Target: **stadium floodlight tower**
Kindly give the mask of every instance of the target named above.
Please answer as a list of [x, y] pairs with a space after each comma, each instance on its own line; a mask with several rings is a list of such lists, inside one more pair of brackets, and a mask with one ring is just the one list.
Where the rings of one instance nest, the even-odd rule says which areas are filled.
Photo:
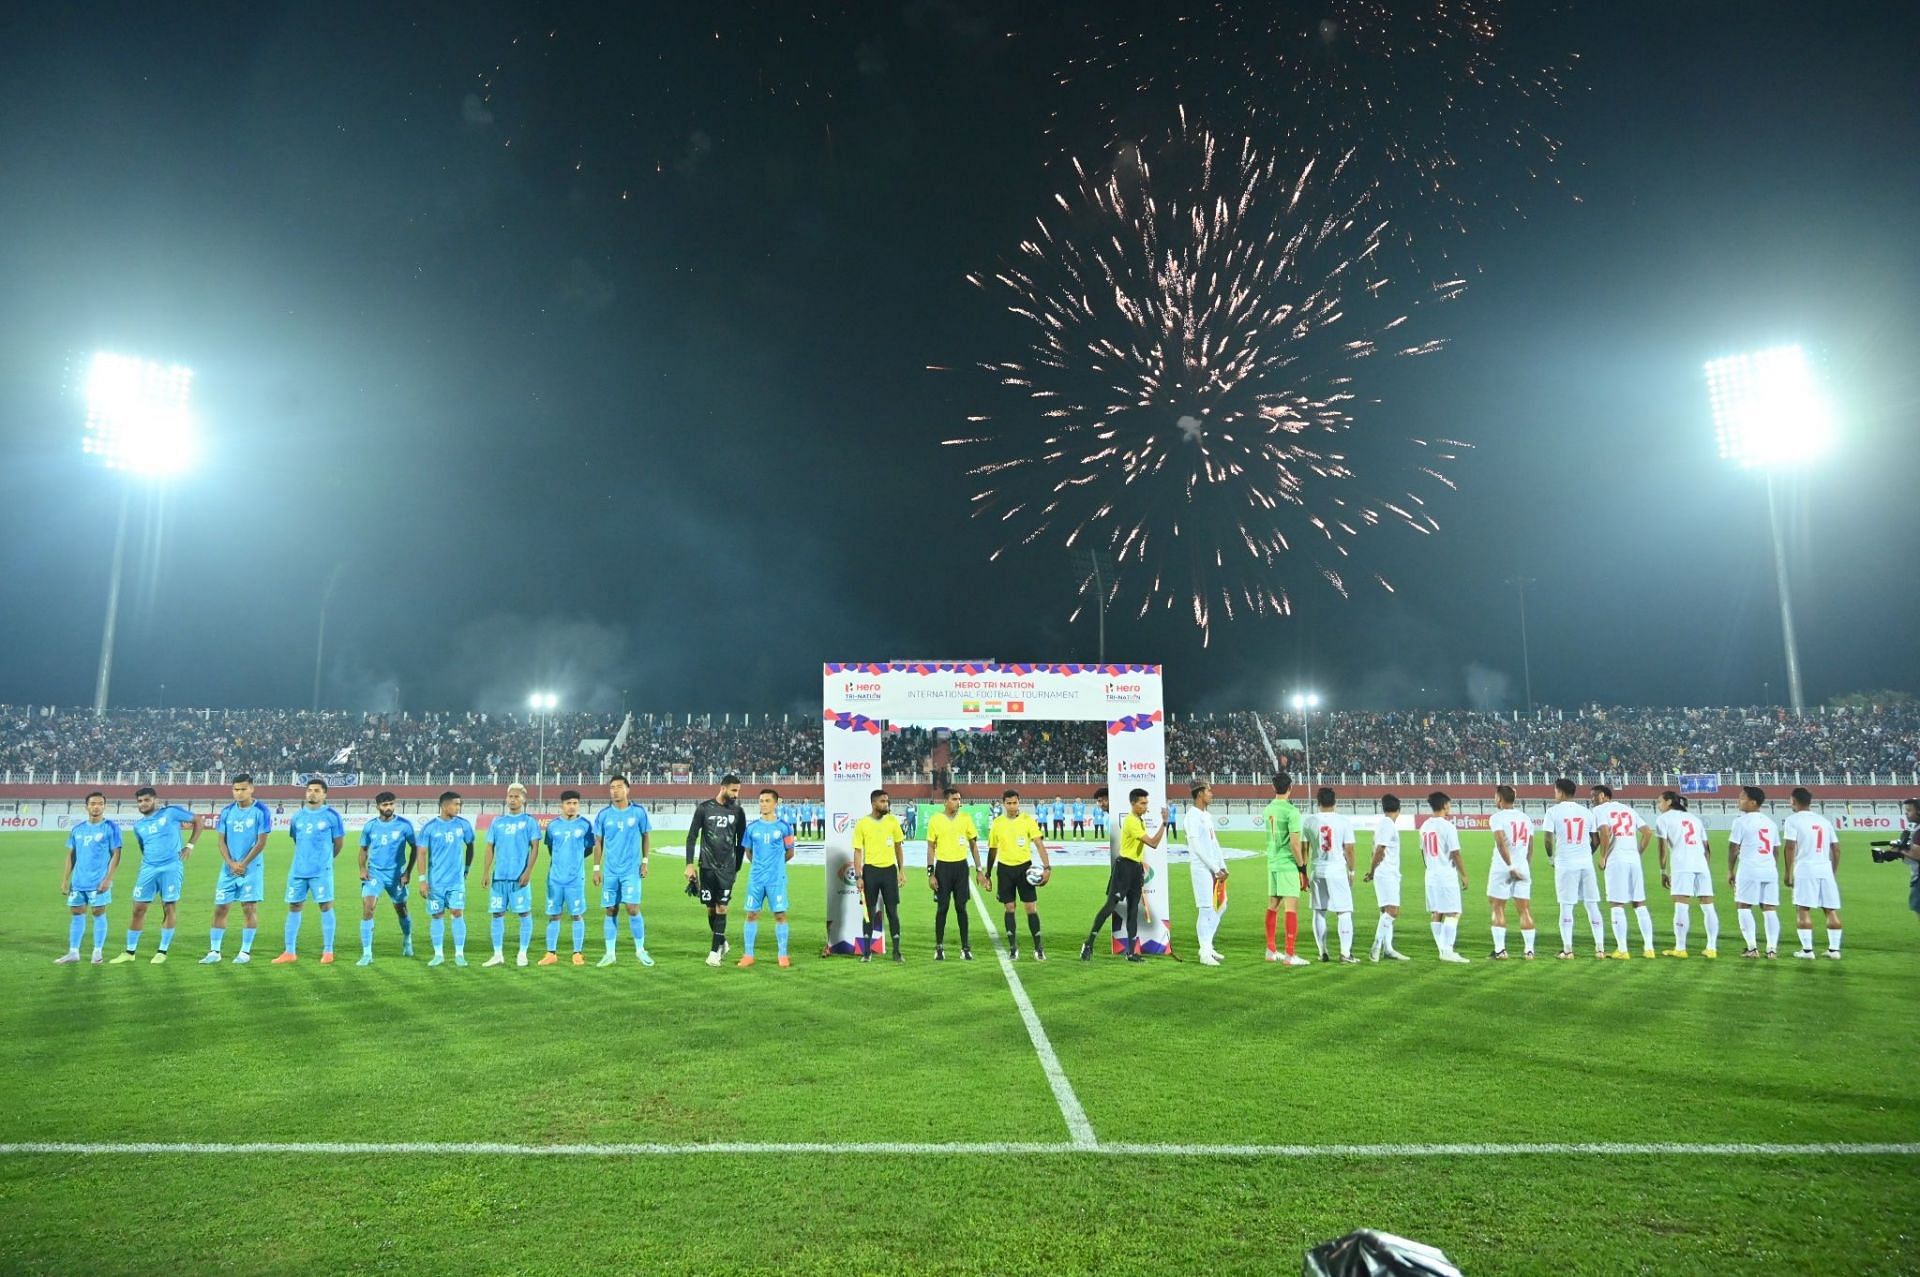
[[1775, 481], [1776, 471], [1817, 459], [1832, 447], [1834, 426], [1831, 414], [1817, 390], [1809, 363], [1800, 345], [1790, 345], [1708, 361], [1705, 368], [1720, 456], [1745, 469], [1763, 473], [1791, 706], [1796, 716], [1803, 712], [1804, 700]]
[[1311, 710], [1318, 708], [1321, 702], [1320, 696], [1316, 692], [1296, 693], [1290, 697], [1291, 707], [1300, 713], [1303, 731], [1303, 740], [1307, 785], [1311, 788], [1313, 784], [1313, 772], [1311, 760], [1311, 735], [1309, 714]]
[[540, 723], [539, 774], [537, 781], [537, 801], [544, 807], [544, 786], [545, 772], [544, 761], [545, 739], [548, 718], [557, 707], [559, 697], [551, 692], [542, 693], [536, 692], [529, 697], [529, 706], [538, 718]]
[[[194, 449], [193, 426], [189, 406], [193, 375], [189, 368], [104, 352], [92, 356], [84, 388], [86, 412], [82, 451], [109, 471], [123, 472], [131, 481], [162, 482], [183, 472], [192, 462]], [[107, 706], [132, 489], [131, 482], [123, 483], [111, 562], [107, 607], [94, 699], [95, 715], [103, 715]]]

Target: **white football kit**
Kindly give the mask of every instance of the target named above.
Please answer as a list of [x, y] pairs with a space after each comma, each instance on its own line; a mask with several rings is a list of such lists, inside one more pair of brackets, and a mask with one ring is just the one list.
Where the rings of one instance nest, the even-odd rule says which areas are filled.
[[1531, 899], [1531, 879], [1526, 870], [1526, 855], [1532, 831], [1532, 820], [1517, 809], [1496, 810], [1490, 815], [1490, 828], [1496, 835], [1505, 833], [1512, 866], [1501, 859], [1496, 843], [1490, 864], [1487, 893], [1492, 900]]
[[1396, 819], [1383, 813], [1377, 818], [1373, 834], [1373, 847], [1385, 849], [1385, 855], [1373, 871], [1373, 882], [1378, 908], [1399, 908], [1401, 900], [1400, 836]]
[[1314, 910], [1349, 914], [1353, 908], [1351, 879], [1348, 870], [1347, 852], [1355, 842], [1351, 819], [1337, 812], [1317, 812], [1307, 817], [1304, 823], [1309, 855], [1311, 906]]
[[1457, 830], [1450, 820], [1435, 815], [1420, 826], [1419, 833], [1425, 876], [1425, 892], [1427, 908], [1430, 913], [1457, 914], [1462, 911], [1461, 890], [1458, 876], [1451, 859], [1461, 846]]
[[1607, 899], [1610, 904], [1625, 905], [1645, 902], [1647, 898], [1642, 858], [1638, 844], [1638, 835], [1644, 823], [1633, 809], [1617, 801], [1609, 801], [1593, 808], [1591, 813], [1595, 830], [1610, 830], [1612, 839], [1604, 872]]
[[1826, 817], [1810, 810], [1795, 812], [1789, 816], [1782, 829], [1783, 842], [1793, 843], [1795, 851], [1794, 864], [1793, 904], [1799, 908], [1839, 910], [1841, 903], [1832, 859], [1838, 833]]
[[1704, 823], [1689, 811], [1669, 810], [1656, 819], [1656, 832], [1667, 844], [1669, 850], [1668, 875], [1671, 895], [1711, 900], [1714, 893], [1708, 862], [1708, 839]]
[[1592, 815], [1586, 808], [1572, 801], [1561, 801], [1546, 811], [1540, 828], [1551, 838], [1557, 898], [1563, 906], [1575, 900], [1597, 906], [1600, 897], [1591, 848], [1587, 838], [1594, 828]]
[[1764, 812], [1742, 813], [1736, 818], [1729, 836], [1730, 855], [1737, 849], [1735, 893], [1736, 903], [1749, 906], [1777, 906], [1779, 893], [1777, 854], [1779, 835], [1771, 819]]

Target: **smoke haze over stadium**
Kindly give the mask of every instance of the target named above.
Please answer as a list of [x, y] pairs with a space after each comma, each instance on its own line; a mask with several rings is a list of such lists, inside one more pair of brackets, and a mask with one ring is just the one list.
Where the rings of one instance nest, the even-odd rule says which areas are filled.
[[[490, 3], [424, 17], [392, 6], [52, 7], [14, 15], [0, 60], [0, 538], [0, 704], [86, 702], [100, 630], [118, 488], [79, 455], [78, 369], [99, 348], [192, 365], [202, 459], [136, 519], [116, 661], [115, 704], [306, 705], [318, 622], [334, 571], [322, 704], [368, 711], [521, 707], [532, 688], [558, 689], [566, 709], [805, 709], [821, 660], [933, 655], [1091, 661], [1097, 633], [1066, 554], [987, 561], [1001, 534], [967, 518], [973, 483], [940, 447], [971, 409], [965, 390], [926, 368], [1005, 357], [1006, 319], [963, 280], [1003, 259], [1060, 187], [1057, 148], [1098, 145], [1043, 133], [1076, 20], [1036, 25], [1029, 4], [911, 2], [887, 5], [664, 7], [613, 18], [584, 7]], [[1567, 105], [1545, 122], [1563, 143], [1562, 181], [1474, 228], [1466, 294], [1444, 309], [1445, 357], [1368, 370], [1395, 430], [1474, 445], [1433, 500], [1438, 534], [1383, 527], [1355, 554], [1394, 582], [1340, 599], [1304, 558], [1277, 566], [1294, 614], [1214, 624], [1210, 648], [1180, 612], [1108, 615], [1109, 655], [1166, 664], [1170, 699], [1184, 710], [1277, 705], [1281, 688], [1313, 684], [1337, 707], [1520, 705], [1517, 575], [1528, 577], [1534, 698], [1542, 703], [1749, 704], [1785, 698], [1763, 498], [1754, 477], [1716, 461], [1701, 361], [1786, 340], [1815, 352], [1841, 424], [1841, 444], [1793, 492], [1789, 541], [1809, 698], [1916, 683], [1912, 562], [1920, 287], [1914, 17], [1897, 6], [1634, 4], [1577, 9], [1549, 37], [1581, 59]]]

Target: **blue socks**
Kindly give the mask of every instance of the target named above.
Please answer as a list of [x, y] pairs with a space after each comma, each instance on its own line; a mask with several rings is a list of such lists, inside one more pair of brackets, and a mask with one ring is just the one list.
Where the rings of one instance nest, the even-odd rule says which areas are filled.
[[69, 951], [77, 952], [86, 929], [86, 913], [71, 915], [70, 921], [69, 940]]
[[143, 930], [134, 930], [130, 929], [127, 933], [127, 952], [132, 953], [137, 951], [140, 939], [143, 934]]
[[604, 945], [607, 952], [612, 953], [617, 945], [617, 920], [612, 917], [608, 917], [604, 920], [603, 933]]
[[464, 915], [453, 918], [452, 923], [452, 929], [454, 945], [456, 953], [463, 953], [466, 941], [467, 929]]
[[505, 931], [505, 923], [504, 916], [496, 914], [490, 917], [490, 935], [492, 947], [495, 952], [501, 951], [504, 943]]
[[284, 950], [290, 953], [297, 952], [297, 939], [302, 924], [303, 912], [290, 912], [285, 922], [284, 937]]
[[212, 927], [209, 932], [210, 938], [210, 951], [217, 953], [221, 951], [224, 941], [225, 927]]
[[548, 952], [557, 952], [560, 928], [560, 918], [556, 915], [549, 918], [546, 929], [546, 948]]
[[519, 949], [521, 953], [526, 953], [530, 946], [533, 927], [532, 914], [519, 914]]
[[743, 943], [745, 956], [754, 956], [758, 925], [757, 921], [748, 920], [743, 923]]
[[645, 949], [645, 930], [644, 915], [636, 914], [629, 917], [629, 927], [637, 952]]
[[371, 952], [375, 925], [373, 920], [363, 919], [360, 924], [360, 935], [363, 952]]
[[788, 956], [789, 924], [785, 922], [776, 922], [775, 931], [779, 956]]
[[257, 932], [257, 928], [245, 927], [242, 931], [242, 936], [240, 948], [241, 952], [250, 954]]
[[399, 921], [403, 939], [410, 941], [413, 933], [413, 920], [410, 912], [399, 915]]
[[571, 929], [572, 952], [583, 953], [586, 936], [586, 924], [584, 916], [573, 918]]
[[429, 930], [430, 938], [433, 950], [437, 954], [443, 954], [445, 924], [443, 918], [439, 916], [430, 917]]
[[163, 927], [160, 933], [159, 950], [164, 953], [170, 948], [176, 929], [169, 927]]
[[108, 934], [108, 921], [105, 914], [94, 916], [93, 923], [93, 947], [97, 949], [104, 949]]
[[335, 912], [330, 909], [321, 913], [321, 920], [323, 943], [323, 952], [331, 953], [334, 948], [337, 926], [337, 920]]

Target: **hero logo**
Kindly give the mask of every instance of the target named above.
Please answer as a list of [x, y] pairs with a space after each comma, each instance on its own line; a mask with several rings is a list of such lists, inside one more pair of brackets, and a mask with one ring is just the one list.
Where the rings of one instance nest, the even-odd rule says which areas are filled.
[[1110, 682], [1105, 683], [1105, 695], [1108, 703], [1133, 703], [1138, 701], [1142, 694], [1143, 688], [1140, 683]]
[[14, 815], [0, 816], [0, 828], [9, 829], [33, 829], [39, 826], [40, 822], [38, 817], [14, 814]]
[[835, 760], [832, 767], [832, 779], [836, 781], [863, 782], [871, 782], [874, 776], [874, 763], [863, 760], [854, 761]]
[[1116, 765], [1116, 773], [1124, 781], [1157, 779], [1159, 772], [1159, 765], [1151, 761], [1121, 760]]
[[848, 702], [878, 702], [882, 696], [882, 683], [875, 681], [854, 681], [850, 680], [843, 683], [842, 695]]

